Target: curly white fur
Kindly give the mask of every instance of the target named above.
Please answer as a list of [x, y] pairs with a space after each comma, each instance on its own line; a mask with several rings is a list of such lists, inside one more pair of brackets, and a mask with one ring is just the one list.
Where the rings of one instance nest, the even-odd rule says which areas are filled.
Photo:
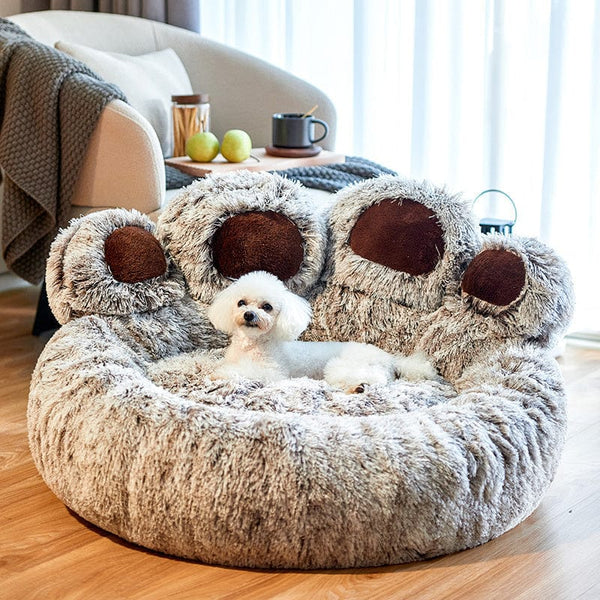
[[304, 342], [296, 340], [310, 323], [312, 313], [310, 305], [306, 300], [290, 292], [278, 278], [264, 271], [257, 271], [243, 276], [216, 296], [208, 311], [208, 317], [216, 328], [231, 335], [231, 342], [221, 363], [213, 375], [218, 378], [234, 378], [238, 376], [265, 382], [304, 376], [315, 379], [324, 379], [331, 385], [342, 389], [349, 393], [362, 392], [367, 385], [385, 384], [401, 376], [409, 380], [436, 379], [437, 374], [424, 355], [401, 356], [390, 354], [373, 345], [353, 342]]

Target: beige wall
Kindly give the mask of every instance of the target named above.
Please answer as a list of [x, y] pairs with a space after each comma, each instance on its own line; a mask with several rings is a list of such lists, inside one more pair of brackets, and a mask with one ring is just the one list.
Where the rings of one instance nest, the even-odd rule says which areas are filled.
[[0, 17], [3, 17], [18, 13], [22, 9], [20, 8], [21, 0], [0, 0]]

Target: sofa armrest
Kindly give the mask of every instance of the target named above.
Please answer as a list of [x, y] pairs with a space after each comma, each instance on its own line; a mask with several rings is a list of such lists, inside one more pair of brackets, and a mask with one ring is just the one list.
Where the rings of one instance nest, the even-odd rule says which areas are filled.
[[144, 213], [149, 213], [160, 208], [165, 197], [165, 174], [163, 158], [158, 138], [149, 122], [129, 105], [119, 100], [114, 100], [107, 105], [101, 114], [96, 128], [91, 137], [71, 202], [74, 207], [83, 207], [87, 209], [117, 207], [136, 209]]

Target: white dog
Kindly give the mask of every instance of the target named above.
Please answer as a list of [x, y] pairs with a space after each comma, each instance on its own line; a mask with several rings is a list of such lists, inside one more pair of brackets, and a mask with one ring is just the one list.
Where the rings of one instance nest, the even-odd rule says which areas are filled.
[[215, 328], [231, 335], [231, 341], [223, 360], [214, 372], [214, 377], [230, 379], [240, 376], [263, 382], [271, 382], [293, 377], [306, 377], [325, 380], [331, 385], [350, 393], [363, 392], [365, 386], [393, 381], [399, 376], [411, 380], [438, 378], [436, 371], [423, 355], [394, 356], [373, 345], [353, 342], [297, 342], [297, 337], [306, 329], [311, 319], [311, 306], [306, 300], [290, 292], [276, 276], [263, 271], [256, 271], [243, 276], [217, 295], [208, 311], [208, 316]]

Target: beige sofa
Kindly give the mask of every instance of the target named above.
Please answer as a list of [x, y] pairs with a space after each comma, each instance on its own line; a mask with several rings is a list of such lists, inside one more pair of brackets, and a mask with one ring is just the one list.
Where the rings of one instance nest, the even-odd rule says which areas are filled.
[[[161, 23], [135, 17], [87, 12], [51, 10], [14, 15], [9, 18], [36, 39], [48, 45], [61, 41], [81, 44], [101, 50], [136, 55], [172, 47], [185, 66], [194, 90], [210, 93], [212, 107], [211, 129], [220, 137], [228, 129], [233, 127], [248, 130], [256, 147], [270, 144], [270, 114], [283, 111], [301, 111], [319, 103], [319, 116], [330, 124], [330, 134], [321, 144], [327, 149], [333, 149], [335, 142], [336, 116], [334, 106], [324, 93], [308, 83], [259, 59], [207, 39], [193, 32]], [[161, 208], [177, 191], [165, 192], [165, 178], [162, 153], [157, 136], [149, 122], [133, 108], [117, 99], [106, 106], [90, 141], [72, 201], [74, 216], [109, 207], [135, 208], [156, 218]], [[7, 268], [1, 261], [0, 273]]]

